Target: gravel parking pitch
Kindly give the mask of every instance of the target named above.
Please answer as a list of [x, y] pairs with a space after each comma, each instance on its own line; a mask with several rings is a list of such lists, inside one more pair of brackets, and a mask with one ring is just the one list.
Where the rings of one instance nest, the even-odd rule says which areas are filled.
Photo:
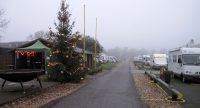
[[167, 97], [169, 96], [156, 84], [151, 81], [148, 77], [149, 76], [147, 76], [143, 73], [145, 72], [141, 73], [141, 70], [134, 69], [133, 71], [132, 69], [133, 73], [133, 77], [137, 91], [138, 91], [141, 98], [141, 100], [142, 100], [151, 108], [181, 108], [181, 105], [177, 102], [172, 102], [168, 100], [166, 100], [166, 96]]

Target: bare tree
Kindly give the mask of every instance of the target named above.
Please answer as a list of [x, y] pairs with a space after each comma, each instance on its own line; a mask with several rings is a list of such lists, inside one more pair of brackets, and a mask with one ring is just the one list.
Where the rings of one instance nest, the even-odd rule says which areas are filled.
[[152, 49], [152, 51], [148, 49], [144, 49], [143, 47], [143, 49], [131, 48], [126, 47], [122, 48], [120, 47], [117, 47], [107, 50], [107, 54], [110, 55], [117, 57], [119, 59], [124, 60], [132, 58], [134, 56], [142, 55], [154, 53], [159, 51], [153, 51]]
[[[86, 50], [92, 52], [94, 52], [94, 45], [95, 41], [94, 38], [93, 38], [90, 36], [86, 36]], [[103, 47], [98, 40], [97, 42], [96, 40], [96, 47], [97, 53], [99, 53], [103, 52]], [[84, 41], [83, 37], [84, 39], [83, 35], [81, 41], [77, 42], [77, 47], [84, 49], [83, 48], [83, 41]]]
[[2, 37], [1, 33], [3, 32], [9, 22], [10, 21], [8, 21], [3, 17], [4, 15], [4, 11], [2, 10], [0, 10], [0, 39]]
[[40, 30], [40, 31], [35, 32], [34, 34], [30, 34], [27, 38], [27, 40], [34, 40], [40, 38], [47, 39], [48, 37], [49, 32], [47, 31]]

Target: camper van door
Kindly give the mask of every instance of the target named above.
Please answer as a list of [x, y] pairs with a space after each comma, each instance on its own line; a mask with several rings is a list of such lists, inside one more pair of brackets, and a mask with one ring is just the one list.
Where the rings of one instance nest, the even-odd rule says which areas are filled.
[[172, 60], [174, 67], [173, 65], [174, 69], [173, 67], [173, 72], [178, 75], [181, 75], [181, 70], [182, 64], [178, 63], [178, 58], [181, 58], [181, 55], [173, 55], [173, 62]]

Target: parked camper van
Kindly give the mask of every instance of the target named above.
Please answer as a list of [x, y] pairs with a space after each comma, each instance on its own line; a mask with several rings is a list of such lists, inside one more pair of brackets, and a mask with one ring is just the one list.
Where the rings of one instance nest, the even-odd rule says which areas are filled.
[[143, 60], [142, 56], [136, 56], [133, 58], [133, 62], [136, 64], [143, 64]]
[[142, 56], [144, 65], [148, 65], [149, 67], [150, 63], [150, 55], [144, 55]]
[[176, 49], [169, 51], [169, 57], [168, 70], [173, 72], [173, 74], [181, 77], [182, 78], [182, 82], [184, 82], [189, 79], [199, 78], [200, 80], [200, 48], [179, 48], [177, 49]]
[[150, 57], [150, 67], [154, 69], [160, 69], [162, 67], [167, 67], [167, 55], [165, 54], [152, 54]]

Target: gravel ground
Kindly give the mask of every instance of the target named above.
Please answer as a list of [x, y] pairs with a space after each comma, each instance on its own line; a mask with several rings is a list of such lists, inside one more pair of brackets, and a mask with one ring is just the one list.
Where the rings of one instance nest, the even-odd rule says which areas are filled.
[[2, 106], [0, 106], [0, 108], [35, 108], [48, 106], [48, 103], [52, 103], [51, 102], [61, 98], [72, 93], [73, 92], [79, 89], [90, 82], [91, 81], [95, 79], [99, 76], [103, 75], [108, 71], [104, 71], [102, 72], [92, 76], [86, 76], [86, 79], [84, 80], [80, 83], [76, 84], [69, 83], [54, 85], [56, 86], [46, 88], [40, 91], [28, 96], [21, 98], [9, 103]]
[[[172, 102], [168, 100], [166, 100], [166, 96], [167, 97], [169, 96], [157, 85], [150, 80], [144, 73], [140, 73], [134, 72], [133, 75], [134, 81], [137, 89], [141, 98], [141, 100], [142, 100], [151, 108], [181, 108], [181, 105], [177, 102]], [[138, 70], [133, 70], [136, 71]]]

